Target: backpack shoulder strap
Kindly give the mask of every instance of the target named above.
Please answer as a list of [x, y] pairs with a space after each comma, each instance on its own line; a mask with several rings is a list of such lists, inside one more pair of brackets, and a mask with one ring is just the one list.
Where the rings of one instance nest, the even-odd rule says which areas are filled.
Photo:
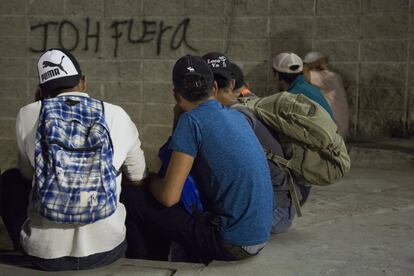
[[298, 196], [295, 188], [294, 185], [293, 176], [292, 178], [291, 172], [289, 168], [288, 162], [289, 161], [284, 158], [275, 154], [271, 151], [267, 149], [264, 149], [265, 154], [266, 158], [275, 164], [282, 170], [284, 171], [287, 178], [287, 182], [289, 191], [292, 201], [297, 213], [298, 217], [301, 217], [302, 215], [301, 209]]

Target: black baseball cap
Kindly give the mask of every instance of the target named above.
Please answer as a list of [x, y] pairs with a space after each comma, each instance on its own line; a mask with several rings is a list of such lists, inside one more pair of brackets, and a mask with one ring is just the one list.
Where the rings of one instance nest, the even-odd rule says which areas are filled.
[[205, 61], [199, 56], [186, 55], [180, 58], [175, 64], [173, 68], [173, 83], [175, 88], [188, 89], [192, 89], [197, 90], [212, 87], [214, 81], [214, 77], [212, 71]]
[[231, 63], [229, 59], [224, 54], [217, 52], [211, 52], [201, 57], [207, 62], [207, 63], [213, 72], [214, 75], [218, 74], [228, 80], [233, 79], [234, 79], [231, 67]]
[[81, 76], [81, 70], [78, 62], [74, 56], [67, 50], [55, 48], [51, 48], [44, 52], [40, 57], [37, 65], [39, 80], [39, 85], [42, 90], [46, 92], [55, 92], [64, 89], [75, 87], [79, 83]]

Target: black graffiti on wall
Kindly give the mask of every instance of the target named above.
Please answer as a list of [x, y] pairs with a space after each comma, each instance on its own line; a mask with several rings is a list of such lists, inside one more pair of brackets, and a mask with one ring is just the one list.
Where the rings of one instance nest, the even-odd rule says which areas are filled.
[[[113, 55], [116, 58], [122, 49], [119, 42], [126, 42], [130, 44], [139, 44], [154, 43], [157, 55], [161, 54], [162, 50], [165, 45], [172, 50], [177, 50], [183, 45], [192, 50], [197, 51], [188, 41], [188, 31], [190, 23], [190, 18], [185, 18], [175, 26], [166, 24], [163, 20], [156, 21], [143, 19], [138, 21], [133, 19], [125, 20], [113, 20], [109, 26], [109, 30], [110, 38], [114, 40]], [[101, 21], [93, 21], [89, 18], [85, 18], [85, 24], [76, 24], [69, 20], [41, 22], [30, 26], [31, 31], [36, 33], [31, 35], [40, 35], [42, 39], [40, 47], [34, 48], [30, 46], [30, 51], [36, 53], [43, 52], [50, 47], [50, 36], [56, 36], [58, 40], [58, 47], [71, 51], [79, 49], [98, 53], [101, 49], [100, 45], [102, 38]]]

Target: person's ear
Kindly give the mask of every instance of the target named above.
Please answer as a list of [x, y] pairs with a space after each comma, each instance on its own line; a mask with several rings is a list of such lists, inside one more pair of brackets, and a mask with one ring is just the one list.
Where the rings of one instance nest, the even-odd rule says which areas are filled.
[[235, 86], [235, 79], [231, 79], [230, 82], [230, 87], [231, 91], [233, 91]]
[[181, 96], [174, 90], [173, 89], [174, 93], [173, 94], [176, 102], [179, 103], [181, 102]]
[[83, 92], [86, 91], [86, 77], [83, 75], [82, 75], [79, 82], [79, 92]]
[[218, 93], [218, 86], [216, 81], [213, 82], [213, 88], [212, 86], [213, 92], [213, 96], [216, 97], [217, 97]]

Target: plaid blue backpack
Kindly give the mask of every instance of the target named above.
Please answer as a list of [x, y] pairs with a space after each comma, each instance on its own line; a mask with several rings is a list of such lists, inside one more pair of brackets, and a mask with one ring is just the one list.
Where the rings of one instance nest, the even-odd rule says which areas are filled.
[[117, 207], [116, 186], [116, 171], [112, 164], [113, 154], [113, 148], [108, 127], [105, 120], [103, 102], [86, 97], [72, 96], [62, 96], [43, 100], [39, 118], [39, 123], [36, 135], [35, 160], [35, 182], [33, 194], [33, 202], [36, 209], [41, 215], [50, 220], [58, 223], [77, 224], [87, 224], [102, 219], [111, 215]]

